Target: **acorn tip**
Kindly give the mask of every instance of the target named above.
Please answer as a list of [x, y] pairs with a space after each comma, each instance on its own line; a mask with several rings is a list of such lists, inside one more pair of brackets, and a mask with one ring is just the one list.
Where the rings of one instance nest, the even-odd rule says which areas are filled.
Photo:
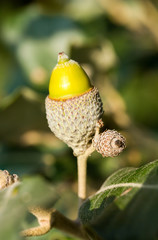
[[69, 61], [69, 57], [63, 52], [59, 52], [58, 57], [58, 63], [62, 63], [68, 61]]

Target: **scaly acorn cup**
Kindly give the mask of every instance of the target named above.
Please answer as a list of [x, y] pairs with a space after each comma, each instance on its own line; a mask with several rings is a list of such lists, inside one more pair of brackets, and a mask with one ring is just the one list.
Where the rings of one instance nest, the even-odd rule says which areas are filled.
[[98, 121], [101, 117], [103, 113], [102, 102], [97, 88], [91, 85], [90, 81], [87, 75], [80, 65], [76, 62], [68, 58], [68, 56], [63, 52], [58, 54], [58, 62], [52, 72], [49, 87], [49, 95], [46, 99], [46, 114], [49, 126], [52, 132], [60, 139], [73, 149], [74, 155], [78, 156], [84, 153], [91, 144], [96, 129], [96, 125]]

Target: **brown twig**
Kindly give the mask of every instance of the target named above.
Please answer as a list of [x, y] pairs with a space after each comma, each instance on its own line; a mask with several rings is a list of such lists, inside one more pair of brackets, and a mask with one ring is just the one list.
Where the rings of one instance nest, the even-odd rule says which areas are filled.
[[25, 230], [21, 232], [21, 235], [26, 237], [37, 236], [42, 235], [48, 232], [50, 229], [55, 228], [64, 232], [68, 234], [79, 238], [80, 239], [89, 240], [93, 239], [94, 240], [100, 240], [100, 238], [92, 231], [88, 229], [88, 232], [80, 223], [76, 221], [73, 221], [67, 218], [59, 212], [57, 210], [53, 209], [47, 210], [48, 209], [39, 208], [36, 207], [34, 208], [29, 209], [32, 214], [37, 217], [39, 224], [39, 226]]

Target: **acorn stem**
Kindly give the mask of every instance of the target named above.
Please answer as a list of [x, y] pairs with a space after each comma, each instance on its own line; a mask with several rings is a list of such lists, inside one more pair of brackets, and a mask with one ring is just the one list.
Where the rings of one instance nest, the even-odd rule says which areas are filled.
[[80, 155], [80, 157], [79, 155], [77, 159], [78, 173], [78, 191], [79, 205], [79, 207], [86, 198], [86, 184], [87, 168], [87, 159], [88, 157], [84, 155]]
[[83, 202], [86, 198], [86, 186], [87, 170], [87, 160], [90, 155], [95, 151], [95, 149], [92, 144], [85, 152], [83, 155], [79, 155], [77, 158], [78, 175], [78, 192], [79, 204], [79, 208]]
[[[84, 154], [78, 156], [77, 159], [78, 177], [78, 193], [79, 207], [81, 206], [83, 202], [86, 198], [86, 192], [87, 192], [86, 188], [87, 170], [87, 160], [90, 155], [95, 151], [95, 146], [94, 148], [93, 142], [90, 147], [84, 152]], [[98, 137], [100, 129], [103, 125], [102, 119], [101, 119], [97, 122], [96, 126], [94, 138], [95, 140]]]

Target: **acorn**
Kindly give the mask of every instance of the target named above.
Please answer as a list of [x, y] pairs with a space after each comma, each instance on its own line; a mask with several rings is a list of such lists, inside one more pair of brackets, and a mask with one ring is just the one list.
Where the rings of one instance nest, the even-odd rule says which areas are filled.
[[68, 146], [72, 148], [74, 155], [78, 156], [84, 153], [89, 146], [91, 145], [93, 137], [95, 133], [98, 120], [100, 120], [103, 113], [102, 101], [101, 100], [98, 89], [92, 85], [89, 78], [86, 73], [83, 69], [76, 61], [72, 60], [63, 52], [58, 54], [58, 62], [52, 72], [50, 80], [49, 89], [49, 96], [46, 97], [45, 106], [46, 104], [46, 114], [49, 126], [52, 132], [60, 139], [65, 142]]
[[114, 157], [119, 155], [125, 148], [126, 147], [125, 142], [125, 136], [124, 138], [121, 134], [114, 130], [107, 130], [102, 133], [97, 135], [93, 140], [93, 145], [97, 152], [98, 152], [104, 157]]

